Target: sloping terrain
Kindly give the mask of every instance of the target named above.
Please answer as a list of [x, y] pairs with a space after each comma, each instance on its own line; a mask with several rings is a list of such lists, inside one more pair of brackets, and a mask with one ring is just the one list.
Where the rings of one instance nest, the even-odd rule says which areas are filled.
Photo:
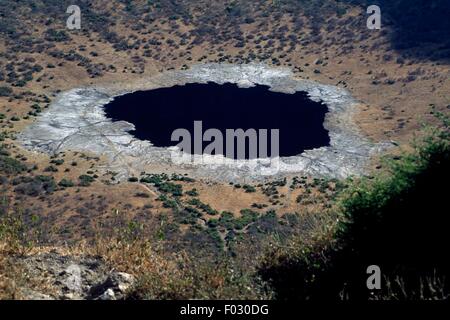
[[[0, 217], [2, 221], [0, 231], [0, 287], [6, 296], [20, 295], [12, 284], [16, 274], [22, 274], [13, 261], [44, 252], [50, 247], [57, 247], [70, 256], [96, 255], [92, 250], [104, 239], [118, 239], [117, 256], [111, 258], [101, 250], [104, 263], [118, 264], [121, 255], [142, 269], [121, 265], [123, 271], [139, 276], [151, 269], [152, 279], [140, 279], [138, 298], [171, 297], [174, 292], [182, 292], [181, 297], [240, 297], [269, 296], [260, 282], [248, 292], [244, 288], [261, 255], [274, 245], [285, 246], [293, 236], [307, 244], [331, 228], [336, 220], [336, 197], [353, 182], [301, 174], [295, 174], [259, 183], [227, 183], [193, 178], [173, 171], [164, 164], [145, 174], [133, 173], [129, 180], [118, 183], [117, 174], [105, 156], [86, 152], [65, 150], [53, 155], [27, 150], [17, 140], [17, 136], [29, 128], [49, 106], [60, 92], [83, 87], [95, 87], [131, 91], [145, 86], [145, 80], [167, 72], [188, 70], [196, 64], [216, 63], [241, 64], [260, 63], [274, 68], [287, 67], [299, 81], [307, 80], [347, 90], [360, 104], [352, 119], [361, 135], [373, 143], [390, 141], [396, 146], [388, 151], [395, 160], [402, 151], [411, 150], [410, 143], [420, 131], [422, 123], [438, 124], [435, 114], [448, 114], [450, 106], [450, 37], [448, 1], [403, 0], [377, 1], [382, 10], [382, 30], [369, 30], [366, 26], [366, 1], [221, 0], [143, 1], [116, 1], [0, 0]], [[82, 30], [66, 29], [67, 7], [73, 4], [81, 8]], [[179, 259], [191, 267], [195, 254], [205, 258], [196, 274], [190, 274], [171, 264]], [[374, 157], [367, 167], [369, 176], [383, 174], [387, 168], [384, 162]], [[155, 252], [156, 266], [145, 265], [147, 241]], [[29, 279], [15, 280], [23, 285], [32, 286]], [[221, 270], [215, 279], [208, 270]], [[205, 291], [188, 291], [193, 287], [210, 289]], [[236, 270], [242, 277], [235, 278], [229, 270]]]

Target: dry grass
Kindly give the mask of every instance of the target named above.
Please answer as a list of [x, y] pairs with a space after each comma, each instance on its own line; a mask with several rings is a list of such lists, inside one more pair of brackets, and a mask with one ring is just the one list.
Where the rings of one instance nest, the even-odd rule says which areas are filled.
[[256, 299], [261, 297], [259, 288], [257, 288], [251, 274], [241, 274], [234, 269], [229, 260], [222, 260], [198, 259], [184, 252], [174, 253], [164, 253], [162, 249], [150, 241], [141, 239], [127, 240], [119, 237], [113, 240], [109, 239], [97, 239], [94, 245], [83, 246], [82, 252], [99, 256], [112, 268], [119, 271], [130, 273], [137, 277], [137, 284], [129, 293], [129, 298], [134, 299], [246, 299]]
[[[364, 134], [376, 141], [385, 140], [408, 141], [422, 120], [430, 117], [429, 105], [434, 104], [439, 110], [446, 107], [450, 90], [448, 65], [411, 59], [402, 64], [396, 62], [400, 54], [389, 49], [387, 37], [377, 33], [371, 33], [357, 42], [359, 47], [343, 55], [342, 48], [348, 39], [341, 33], [349, 28], [355, 33], [353, 40], [364, 34], [364, 30], [350, 28], [347, 21], [366, 13], [354, 8], [342, 17], [328, 16], [324, 28], [330, 24], [331, 19], [336, 19], [336, 28], [321, 31], [323, 42], [302, 45], [300, 40], [306, 40], [311, 32], [308, 18], [304, 16], [305, 24], [295, 50], [291, 52], [280, 44], [281, 38], [272, 31], [283, 27], [288, 29], [283, 36], [297, 35], [291, 17], [257, 17], [255, 23], [241, 25], [244, 35], [264, 36], [276, 42], [271, 47], [282, 46], [283, 51], [272, 53], [273, 57], [287, 55], [280, 59], [282, 65], [301, 68], [304, 72], [296, 72], [297, 77], [318, 81], [325, 84], [344, 86], [349, 89], [356, 99], [362, 102], [355, 115], [355, 122]], [[42, 66], [52, 63], [56, 68], [46, 68], [35, 77], [46, 75], [41, 82], [31, 81], [22, 89], [16, 88], [17, 93], [26, 90], [51, 97], [54, 91], [92, 85], [123, 88], [129, 90], [144, 89], [147, 78], [155, 76], [164, 69], [179, 68], [184, 64], [193, 65], [204, 55], [208, 56], [204, 62], [217, 60], [219, 52], [232, 57], [246, 56], [251, 52], [257, 52], [256, 43], [247, 40], [245, 48], [234, 48], [234, 41], [213, 43], [207, 40], [191, 49], [189, 57], [181, 55], [188, 51], [187, 46], [183, 45], [176, 49], [166, 43], [167, 39], [177, 38], [174, 32], [170, 33], [168, 23], [157, 20], [145, 30], [136, 31], [130, 28], [127, 21], [118, 18], [119, 23], [112, 29], [127, 39], [132, 35], [144, 43], [151, 37], [162, 41], [156, 50], [165, 61], [151, 57], [145, 57], [145, 73], [132, 73], [134, 66], [130, 54], [142, 57], [145, 50], [142, 45], [138, 50], [115, 51], [111, 44], [100, 40], [99, 35], [93, 33], [89, 35], [92, 41], [82, 34], [71, 33], [72, 41], [65, 43], [53, 43], [56, 49], [66, 52], [73, 50], [90, 59], [96, 64], [115, 64], [117, 72], [106, 72], [103, 77], [90, 78], [87, 72], [74, 61], [67, 61], [49, 56], [46, 52], [38, 53], [17, 52], [17, 60], [21, 61], [31, 56]], [[67, 189], [68, 197], [60, 203], [48, 197], [47, 208], [42, 210], [44, 215], [59, 210], [64, 213], [54, 215], [58, 220], [54, 225], [67, 226], [69, 219], [76, 215], [75, 210], [81, 201], [76, 198], [81, 194], [94, 193], [105, 196], [109, 205], [106, 211], [119, 207], [118, 202], [129, 203], [138, 206], [144, 206], [143, 200], [128, 196], [143, 191], [139, 185], [104, 185], [97, 183], [78, 194], [78, 188]], [[211, 185], [199, 181], [195, 186], [200, 192], [200, 199], [219, 211], [226, 210], [237, 214], [241, 209], [250, 207], [252, 203], [266, 203], [267, 199], [259, 192], [250, 194], [239, 191], [227, 185]], [[0, 112], [8, 116], [3, 122], [5, 131], [20, 131], [34, 120], [8, 121], [13, 115], [26, 116], [32, 102], [29, 97], [21, 100], [0, 96]], [[59, 172], [51, 174], [58, 181], [65, 177], [77, 182], [79, 175], [83, 174], [93, 166], [97, 168], [105, 167], [108, 163], [102, 158], [97, 162], [81, 159], [72, 152], [67, 152], [64, 165], [59, 168]], [[30, 165], [37, 164], [36, 174], [49, 174], [41, 171], [49, 165], [49, 157], [22, 149], [14, 140], [7, 139], [12, 146], [12, 156], [25, 155]], [[275, 209], [287, 212], [301, 211], [305, 208], [295, 203], [296, 193]], [[33, 24], [34, 36], [38, 37], [48, 28], [38, 23]], [[415, 81], [404, 83], [401, 79], [418, 70], [422, 71]], [[394, 85], [372, 84], [375, 78], [381, 81], [391, 77], [397, 81]], [[182, 34], [196, 25], [186, 25], [180, 18], [177, 22]], [[159, 164], [149, 168], [148, 172], [166, 172], [167, 168]], [[87, 43], [91, 46], [87, 52], [80, 51], [79, 47]], [[381, 58], [387, 53], [393, 57], [388, 62]], [[100, 174], [99, 181], [108, 180], [109, 176]], [[326, 62], [320, 65], [314, 63], [319, 58]], [[94, 57], [87, 53], [92, 50], [99, 54]], [[160, 211], [157, 202], [152, 201], [156, 211]], [[75, 168], [69, 164], [75, 159], [78, 164]], [[29, 200], [33, 204], [42, 205], [41, 201]], [[8, 50], [0, 40], [0, 49]], [[318, 68], [322, 71], [319, 75], [313, 71]], [[170, 54], [178, 58], [170, 61]], [[332, 45], [323, 45], [332, 40]]]
[[386, 293], [378, 296], [374, 296], [373, 300], [397, 300], [401, 301], [408, 300], [446, 300], [450, 299], [450, 292], [446, 289], [445, 282], [446, 281], [444, 276], [440, 275], [435, 271], [432, 275], [420, 278], [419, 281], [420, 283], [418, 291], [407, 289], [407, 282], [403, 277], [399, 276], [391, 278], [385, 277]]
[[21, 299], [20, 287], [27, 283], [26, 275], [22, 266], [16, 258], [25, 256], [26, 254], [30, 253], [31, 247], [31, 243], [24, 243], [21, 238], [21, 231], [22, 225], [20, 220], [7, 215], [6, 217], [2, 217], [0, 221], [0, 299]]
[[18, 292], [16, 283], [21, 273], [19, 268], [11, 261], [11, 257], [9, 254], [9, 246], [7, 242], [0, 241], [0, 300], [11, 299], [18, 299]]
[[107, 239], [99, 236], [93, 243], [82, 243], [69, 247], [41, 247], [28, 245], [22, 249], [15, 235], [11, 233], [1, 239], [0, 245], [0, 299], [23, 299], [22, 291], [30, 289], [51, 296], [56, 290], [52, 285], [52, 281], [44, 274], [37, 276], [29, 275], [21, 265], [22, 258], [51, 252], [56, 252], [62, 256], [79, 257], [94, 256], [99, 258], [106, 265], [108, 272], [113, 270], [129, 273], [136, 277], [137, 282], [127, 295], [129, 299], [252, 299], [269, 298], [256, 283], [251, 272], [245, 273], [238, 272], [233, 266], [229, 260], [224, 259], [215, 261], [208, 258], [198, 260], [184, 252], [176, 253], [164, 253], [159, 245], [144, 239], [131, 239], [122, 235]]
[[[285, 55], [280, 64], [304, 69], [297, 77], [348, 88], [356, 99], [363, 102], [355, 115], [355, 122], [364, 134], [376, 141], [393, 139], [401, 143], [409, 140], [422, 120], [429, 118], [429, 105], [446, 110], [450, 88], [449, 65], [411, 59], [401, 64], [396, 62], [400, 54], [389, 49], [387, 37], [373, 32], [365, 39], [358, 40], [358, 47], [347, 53], [342, 53], [346, 38], [341, 33], [347, 30], [348, 18], [366, 14], [356, 9], [341, 17], [337, 17], [336, 28], [321, 31], [323, 42], [298, 45], [293, 52], [286, 52], [287, 47], [271, 56]], [[115, 51], [109, 42], [101, 41], [97, 34], [90, 34], [91, 42], [84, 34], [71, 34], [72, 42], [56, 43], [54, 48], [67, 52], [73, 49], [96, 63], [115, 64], [118, 72], [107, 72], [103, 77], [93, 78], [75, 61], [67, 61], [51, 57], [46, 52], [38, 53], [17, 52], [15, 60], [23, 60], [31, 56], [42, 66], [52, 63], [58, 67], [52, 69], [46, 68], [35, 77], [47, 74], [41, 82], [31, 81], [23, 89], [15, 88], [15, 92], [29, 91], [51, 97], [54, 91], [93, 85], [125, 88], [131, 90], [142, 88], [147, 78], [172, 67], [179, 69], [183, 64], [193, 65], [205, 54], [208, 62], [216, 60], [221, 46], [224, 54], [233, 58], [257, 51], [254, 43], [248, 41], [245, 48], [234, 48], [234, 40], [217, 44], [207, 41], [192, 48], [189, 61], [182, 55], [189, 49], [182, 45], [176, 49], [167, 45], [166, 40], [176, 37], [166, 31], [168, 25], [158, 20], [148, 27], [146, 32], [135, 31], [120, 19], [113, 31], [128, 39], [132, 35], [145, 42], [150, 38], [160, 39], [162, 43], [158, 48], [164, 59], [146, 58], [144, 74], [131, 72], [135, 67], [129, 54], [143, 56], [144, 48], [131, 51]], [[197, 261], [183, 253], [169, 254], [161, 251], [157, 244], [142, 240], [118, 239], [97, 239], [94, 245], [86, 245], [68, 248], [58, 248], [61, 254], [74, 255], [92, 254], [101, 256], [110, 266], [136, 275], [139, 279], [138, 289], [133, 293], [135, 297], [183, 298], [200, 297], [256, 297], [256, 290], [244, 288], [249, 280], [245, 279], [241, 286], [235, 282], [242, 277], [226, 262]], [[37, 199], [17, 200], [34, 209], [35, 203], [43, 217], [53, 212], [56, 220], [51, 222], [52, 226], [74, 226], [72, 218], [85, 219], [84, 215], [75, 212], [82, 203], [88, 203], [92, 194], [103, 197], [108, 206], [95, 218], [93, 209], [84, 221], [105, 220], [110, 212], [129, 203], [133, 204], [133, 210], [120, 212], [131, 216], [136, 210], [151, 201], [153, 214], [162, 213], [159, 202], [129, 196], [143, 190], [139, 184], [104, 185], [96, 183], [91, 187], [83, 189], [74, 188], [63, 191], [70, 196], [62, 196], [62, 192], [53, 196], [47, 195], [44, 201]], [[254, 203], [266, 203], [267, 199], [261, 193], [248, 194], [226, 185], [211, 186], [206, 183], [197, 182], [201, 200], [216, 209], [236, 212]], [[35, 254], [49, 249], [24, 245], [12, 239], [0, 240], [0, 297], [14, 297], [21, 272], [19, 267], [13, 263], [11, 254]], [[23, 117], [30, 111], [31, 100], [27, 98], [21, 100], [0, 96], [0, 112], [6, 114], [6, 119], [0, 121], [5, 132], [19, 132], [34, 120], [8, 121], [14, 114]], [[291, 30], [283, 36], [296, 35], [289, 15], [282, 18], [270, 17], [257, 18], [255, 23], [240, 26], [245, 35], [259, 33], [275, 41], [273, 47], [280, 45], [280, 40], [270, 32], [283, 26]], [[65, 163], [58, 173], [51, 173], [58, 181], [64, 177], [74, 180], [93, 166], [106, 165], [104, 158], [97, 162], [88, 161], [68, 152]], [[12, 140], [7, 139], [13, 157], [26, 155], [28, 165], [38, 164], [37, 175], [49, 164], [49, 157], [24, 150]], [[294, 202], [301, 190], [295, 190], [286, 196], [285, 205], [276, 208], [281, 212], [305, 211], [305, 206]], [[295, 248], [308, 248], [310, 239], [304, 236], [299, 244], [280, 245], [281, 249], [294, 255]], [[48, 28], [31, 20], [33, 36], [39, 37]], [[88, 49], [100, 53], [95, 58], [77, 49], [87, 43], [93, 46]], [[421, 73], [413, 83], [401, 81], [409, 74], [421, 69]], [[299, 40], [304, 40], [312, 30], [306, 22]], [[374, 79], [382, 81], [393, 78], [396, 84], [372, 84]], [[181, 34], [195, 26], [186, 25], [179, 20]], [[349, 28], [355, 34], [350, 39], [357, 39], [364, 30]], [[323, 212], [321, 205], [313, 203], [307, 209]], [[166, 167], [156, 166], [151, 172], [166, 171]], [[319, 66], [314, 63], [319, 57], [327, 62]], [[81, 234], [81, 229], [75, 224], [73, 235]], [[8, 52], [2, 38], [0, 52]], [[386, 62], [382, 58], [387, 52], [393, 57]], [[77, 160], [78, 166], [70, 167], [71, 160]], [[259, 27], [263, 21], [268, 27]], [[323, 230], [317, 234], [330, 234]], [[171, 55], [178, 58], [170, 61]], [[1, 63], [10, 63], [6, 58]], [[102, 175], [98, 180], [107, 179]], [[318, 67], [320, 74], [314, 72]]]
[[26, 280], [22, 267], [14, 257], [23, 256], [29, 252], [31, 246], [21, 241], [21, 220], [15, 219], [8, 215], [6, 217], [2, 217], [0, 221], [0, 299], [20, 299], [21, 297], [19, 288]]

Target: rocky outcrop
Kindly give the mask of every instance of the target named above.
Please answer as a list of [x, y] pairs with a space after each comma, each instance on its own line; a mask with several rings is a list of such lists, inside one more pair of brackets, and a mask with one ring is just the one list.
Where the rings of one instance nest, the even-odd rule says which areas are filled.
[[[349, 92], [337, 87], [295, 78], [290, 70], [285, 68], [274, 68], [261, 64], [238, 65], [224, 64], [202, 64], [183, 71], [170, 71], [142, 81], [127, 89], [91, 87], [75, 89], [59, 94], [48, 109], [29, 127], [18, 136], [20, 142], [28, 149], [51, 154], [69, 150], [91, 152], [95, 154], [104, 155], [109, 159], [108, 167], [102, 169], [118, 172], [117, 179], [124, 179], [144, 171], [148, 172], [165, 171], [168, 167], [173, 172], [187, 173], [194, 177], [225, 181], [257, 180], [301, 172], [317, 176], [324, 176], [342, 178], [363, 173], [369, 158], [390, 145], [386, 143], [374, 144], [360, 134], [351, 117], [360, 104], [353, 99]], [[178, 162], [173, 160], [177, 148], [157, 148], [149, 142], [136, 139], [128, 132], [134, 129], [133, 125], [124, 121], [113, 122], [105, 116], [102, 106], [108, 103], [116, 96], [137, 90], [147, 90], [189, 83], [208, 83], [234, 83], [242, 87], [249, 87], [256, 84], [267, 85], [273, 91], [291, 94], [298, 91], [306, 91], [312, 100], [325, 102], [329, 109], [324, 125], [330, 136], [330, 146], [306, 151], [298, 156], [275, 159], [271, 162], [263, 159], [247, 160], [233, 160], [218, 156], [208, 156], [195, 163]]]
[[126, 273], [118, 272], [113, 272], [107, 277], [105, 281], [95, 286], [90, 289], [90, 297], [95, 299], [96, 298], [102, 300], [111, 300], [122, 299], [127, 292], [132, 288], [135, 282], [135, 278], [131, 275]]
[[93, 257], [76, 257], [64, 256], [54, 252], [34, 255], [21, 259], [17, 261], [24, 269], [27, 276], [33, 279], [39, 279], [45, 284], [46, 291], [42, 293], [39, 289], [21, 288], [20, 291], [21, 295], [24, 299], [35, 300], [50, 300], [55, 299], [78, 300], [84, 299], [105, 300], [111, 300], [124, 299], [127, 293], [133, 286], [135, 282], [135, 278], [130, 274], [108, 270], [101, 259]]

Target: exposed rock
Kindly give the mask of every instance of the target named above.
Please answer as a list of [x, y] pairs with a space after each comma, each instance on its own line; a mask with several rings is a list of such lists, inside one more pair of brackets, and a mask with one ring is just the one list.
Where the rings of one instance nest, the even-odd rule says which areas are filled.
[[[344, 178], [350, 175], [362, 174], [371, 155], [389, 147], [390, 143], [374, 144], [360, 134], [352, 119], [353, 112], [360, 104], [354, 100], [348, 91], [337, 87], [295, 78], [290, 69], [269, 67], [263, 64], [234, 65], [230, 64], [204, 64], [193, 66], [190, 70], [169, 71], [134, 84], [129, 88], [100, 88], [96, 87], [75, 89], [60, 93], [48, 109], [30, 126], [17, 137], [26, 148], [51, 154], [69, 150], [89, 152], [106, 156], [109, 160], [108, 166], [98, 170], [118, 172], [117, 179], [124, 180], [141, 172], [155, 172], [169, 168], [174, 172], [188, 173], [194, 177], [225, 181], [260, 180], [267, 178], [302, 172], [317, 176]], [[172, 155], [180, 154], [176, 148], [157, 148], [149, 142], [136, 139], [128, 132], [135, 128], [132, 124], [122, 121], [114, 122], [106, 117], [102, 107], [116, 96], [138, 90], [147, 90], [189, 83], [206, 83], [213, 82], [220, 84], [234, 83], [242, 87], [249, 87], [257, 84], [269, 86], [272, 91], [290, 94], [300, 91], [307, 92], [312, 101], [321, 101], [327, 104], [329, 111], [326, 116], [324, 125], [330, 136], [330, 146], [307, 151], [297, 156], [267, 160], [262, 159], [246, 160], [234, 160], [219, 156], [206, 156], [195, 162], [177, 162]]]
[[314, 62], [315, 65], [318, 65], [323, 64], [323, 60], [321, 59], [316, 59]]
[[35, 289], [25, 288], [21, 288], [21, 294], [23, 298], [33, 300], [40, 300], [63, 299], [68, 300], [91, 299], [111, 300], [124, 299], [127, 291], [131, 289], [135, 282], [135, 278], [130, 274], [114, 271], [111, 273], [100, 259], [93, 257], [84, 257], [80, 258], [63, 256], [55, 252], [48, 253], [21, 258], [18, 262], [23, 265], [27, 273], [35, 278], [45, 278], [50, 288], [50, 292], [39, 292]]
[[108, 289], [97, 299], [102, 300], [116, 300], [115, 294], [113, 290], [112, 289]]
[[65, 271], [63, 271], [61, 275], [66, 277], [65, 278], [62, 282], [65, 287], [63, 288], [66, 290], [77, 294], [81, 294], [82, 292], [81, 266], [75, 264], [71, 264]]
[[135, 278], [131, 275], [126, 273], [118, 272], [114, 272], [109, 275], [106, 281], [91, 288], [90, 293], [91, 298], [103, 300], [114, 300], [123, 298], [128, 290], [133, 286], [135, 282]]
[[28, 300], [54, 300], [54, 298], [49, 295], [45, 294], [32, 290], [28, 288], [22, 288], [20, 291], [20, 295], [23, 299]]

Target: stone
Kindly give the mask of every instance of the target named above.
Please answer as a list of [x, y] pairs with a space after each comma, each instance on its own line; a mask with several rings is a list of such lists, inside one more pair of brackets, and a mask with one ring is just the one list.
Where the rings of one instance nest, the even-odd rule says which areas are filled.
[[63, 255], [55, 252], [32, 255], [26, 257], [20, 258], [20, 264], [24, 266], [28, 275], [35, 277], [40, 277], [44, 273], [51, 288], [49, 293], [36, 291], [26, 287], [19, 288], [21, 296], [29, 300], [50, 300], [54, 299], [75, 300], [89, 299], [104, 300], [116, 300], [125, 298], [126, 293], [135, 285], [136, 281], [134, 276], [125, 272], [110, 271], [101, 259], [87, 256], [75, 257]]
[[116, 279], [114, 280], [117, 284], [117, 286], [118, 290], [122, 293], [124, 293], [128, 290], [134, 285], [135, 281], [134, 275], [133, 277], [132, 275], [125, 273], [119, 272], [115, 274]]
[[113, 290], [111, 289], [107, 289], [99, 298], [99, 300], [116, 300], [115, 294]]
[[81, 269], [79, 265], [73, 264], [71, 264], [64, 272], [64, 273], [67, 277], [61, 282], [65, 285], [65, 290], [71, 291], [75, 293], [81, 293], [82, 289]]
[[113, 288], [121, 292], [121, 293], [125, 293], [130, 287], [132, 287], [135, 282], [135, 278], [131, 275], [126, 273], [120, 272], [115, 272], [111, 274], [110, 274], [106, 281], [104, 282], [103, 286]]
[[91, 257], [74, 257], [62, 255], [56, 252], [49, 252], [25, 257], [20, 259], [20, 264], [24, 266], [27, 274], [34, 277], [41, 277], [44, 273], [51, 288], [50, 292], [34, 292], [26, 288], [21, 289], [29, 294], [24, 295], [26, 299], [54, 299], [56, 298], [68, 300], [76, 300], [89, 298], [90, 287], [99, 283], [103, 283], [108, 274], [107, 268], [105, 267], [100, 259]]
[[92, 299], [103, 299], [104, 295], [108, 290], [112, 290], [114, 294], [115, 299], [120, 299], [124, 297], [126, 293], [135, 283], [135, 277], [129, 274], [121, 272], [111, 272], [106, 279], [106, 280], [90, 288], [90, 295]]
[[67, 292], [69, 293], [64, 293], [60, 298], [63, 300], [78, 300], [82, 298], [78, 296], [71, 292]]
[[55, 300], [54, 298], [49, 295], [39, 292], [26, 288], [22, 288], [20, 294], [22, 299], [29, 300]]

